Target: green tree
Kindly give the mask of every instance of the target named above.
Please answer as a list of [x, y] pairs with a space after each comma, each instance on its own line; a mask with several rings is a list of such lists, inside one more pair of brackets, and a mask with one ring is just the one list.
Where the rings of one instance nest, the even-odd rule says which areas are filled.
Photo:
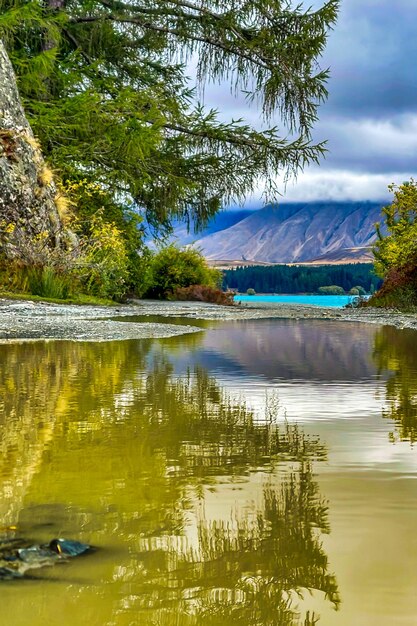
[[381, 226], [377, 224], [378, 239], [373, 249], [375, 260], [375, 270], [378, 275], [384, 278], [384, 283], [381, 289], [372, 299], [371, 304], [387, 306], [411, 307], [417, 305], [417, 183], [412, 179], [398, 186], [393, 184], [388, 187], [394, 194], [393, 202], [382, 210], [388, 232], [387, 236], [382, 233]]
[[[324, 143], [312, 144], [309, 135], [317, 116], [318, 105], [325, 99], [328, 71], [320, 69], [317, 63], [337, 14], [338, 0], [328, 0], [321, 8], [305, 10], [285, 0], [146, 0], [127, 2], [120, 0], [0, 0], [0, 31], [17, 74], [19, 86], [31, 124], [51, 165], [57, 170], [64, 182], [85, 179], [99, 184], [109, 200], [97, 206], [112, 204], [123, 211], [127, 203], [143, 211], [153, 226], [167, 225], [172, 217], [191, 219], [198, 227], [225, 203], [241, 200], [264, 178], [267, 191], [273, 192], [277, 172], [291, 173], [323, 155]], [[239, 119], [223, 123], [214, 110], [207, 111], [197, 104], [186, 75], [186, 62], [196, 58], [198, 81], [225, 80], [235, 89], [258, 101], [266, 120], [278, 111], [285, 128], [284, 139], [275, 126], [259, 132]]]
[[382, 212], [385, 219], [385, 223], [389, 234], [384, 235], [379, 224], [377, 226], [378, 240], [374, 247], [373, 252], [376, 259], [375, 266], [378, 275], [384, 278], [391, 269], [402, 269], [409, 265], [417, 266], [417, 182], [413, 180], [397, 186], [393, 184], [388, 187], [394, 194], [394, 199], [391, 204], [383, 208]]
[[374, 274], [372, 263], [354, 263], [344, 266], [343, 271], [340, 266], [331, 265], [325, 266], [288, 266], [284, 265], [240, 267], [224, 271], [223, 286], [244, 293], [248, 288], [252, 288], [259, 293], [316, 293], [319, 287], [327, 285], [340, 285], [347, 292], [353, 284], [362, 294], [371, 291], [372, 287], [377, 288], [382, 284], [382, 280]]
[[186, 287], [193, 285], [205, 285], [211, 287], [217, 287], [221, 281], [222, 276], [220, 271], [209, 267], [199, 250], [192, 248], [187, 248], [181, 249], [172, 244], [163, 248], [152, 257], [150, 264], [150, 287], [146, 294], [148, 297], [164, 298], [173, 293], [176, 289]]

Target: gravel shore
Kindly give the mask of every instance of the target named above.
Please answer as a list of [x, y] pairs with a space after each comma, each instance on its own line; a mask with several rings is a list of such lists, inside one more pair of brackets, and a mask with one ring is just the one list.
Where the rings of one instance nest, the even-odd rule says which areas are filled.
[[[0, 342], [25, 339], [39, 340], [44, 339], [56, 339], [82, 341], [102, 341], [158, 337], [160, 338], [201, 331], [195, 320], [236, 320], [270, 318], [293, 319], [321, 319], [389, 325], [399, 328], [417, 328], [417, 315], [371, 308], [355, 309], [345, 309], [318, 307], [305, 305], [275, 304], [254, 302], [228, 307], [195, 302], [166, 302], [141, 300], [130, 304], [113, 307], [62, 305], [0, 299]], [[182, 324], [170, 324], [168, 318], [182, 318]], [[117, 321], [124, 318], [140, 317], [141, 320]], [[155, 316], [164, 318], [155, 322]], [[149, 322], [145, 319], [152, 316]]]

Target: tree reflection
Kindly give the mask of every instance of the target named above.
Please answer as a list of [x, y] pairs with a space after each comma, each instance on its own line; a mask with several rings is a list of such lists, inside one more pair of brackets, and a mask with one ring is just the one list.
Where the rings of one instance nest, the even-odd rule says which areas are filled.
[[85, 528], [100, 546], [112, 539], [127, 549], [128, 558], [112, 565], [111, 574], [102, 572], [102, 584], [111, 585], [111, 620], [101, 604], [95, 617], [96, 623], [138, 623], [147, 625], [192, 626], [206, 625], [313, 626], [319, 617], [306, 606], [299, 609], [301, 595], [313, 592], [338, 607], [339, 601], [335, 576], [328, 571], [328, 560], [320, 539], [329, 530], [326, 504], [322, 499], [312, 472], [312, 463], [326, 457], [326, 450], [317, 438], [306, 436], [300, 428], [277, 421], [272, 414], [260, 422], [244, 403], [231, 400], [203, 368], [195, 368], [182, 377], [176, 377], [168, 342], [130, 341], [100, 344], [62, 343], [9, 345], [0, 347], [0, 355], [7, 368], [0, 368], [0, 411], [5, 427], [1, 436], [0, 484], [8, 498], [10, 521], [29, 519], [32, 504], [65, 502], [69, 510], [74, 511], [74, 526]]
[[[328, 561], [320, 540], [320, 532], [328, 532], [327, 510], [318, 493], [317, 486], [312, 477], [309, 463], [301, 464], [296, 473], [290, 473], [278, 488], [271, 485], [264, 487], [262, 504], [245, 514], [237, 514], [228, 520], [207, 520], [203, 514], [198, 523], [198, 541], [192, 549], [185, 543], [168, 543], [163, 547], [148, 539], [140, 540], [138, 558], [142, 568], [148, 573], [142, 585], [131, 587], [131, 606], [140, 616], [141, 623], [180, 624], [186, 626], [203, 625], [256, 624], [268, 626], [317, 623], [318, 616], [308, 612], [302, 615], [297, 609], [297, 596], [302, 596], [303, 592], [321, 592], [337, 608], [339, 604], [337, 584], [334, 576], [328, 572]], [[146, 621], [149, 609], [153, 610], [153, 621]], [[180, 613], [181, 619], [177, 623], [176, 618]]]
[[387, 370], [391, 373], [386, 383], [386, 397], [388, 404], [382, 415], [396, 422], [396, 433], [391, 433], [391, 439], [407, 440], [414, 444], [417, 437], [417, 351], [415, 346], [416, 338], [416, 331], [408, 329], [398, 330], [389, 326], [384, 326], [375, 334], [374, 356], [379, 372]]
[[202, 623], [218, 623], [221, 616], [222, 623], [238, 624], [293, 624], [298, 615], [294, 609], [293, 594], [301, 594], [303, 590], [319, 590], [337, 607], [339, 603], [336, 580], [327, 570], [328, 562], [316, 530], [327, 532], [327, 510], [318, 496], [317, 485], [313, 482], [309, 463], [301, 466], [296, 474], [291, 474], [278, 489], [270, 486], [265, 488], [263, 505], [257, 510], [252, 518], [237, 519], [234, 528], [217, 522], [201, 523], [199, 529], [200, 547], [203, 567], [193, 567], [198, 570], [199, 585], [205, 589], [205, 597], [199, 612]]

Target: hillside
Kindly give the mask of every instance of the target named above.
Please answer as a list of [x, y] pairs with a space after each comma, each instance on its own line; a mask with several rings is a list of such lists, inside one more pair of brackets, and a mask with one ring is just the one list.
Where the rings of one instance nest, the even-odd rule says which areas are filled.
[[296, 203], [266, 206], [225, 229], [198, 239], [196, 243], [209, 260], [234, 260], [257, 261], [269, 263], [292, 263], [312, 261], [340, 263], [346, 261], [370, 261], [369, 247], [375, 239], [375, 223], [381, 220], [381, 203], [369, 202], [315, 202], [313, 203]]
[[193, 222], [188, 227], [184, 222], [174, 221], [173, 225], [174, 233], [169, 239], [175, 241], [179, 246], [187, 245], [213, 234], [227, 229], [251, 215], [255, 211], [248, 209], [234, 209], [232, 210], [222, 210], [210, 220], [205, 228], [199, 233], [195, 232]]

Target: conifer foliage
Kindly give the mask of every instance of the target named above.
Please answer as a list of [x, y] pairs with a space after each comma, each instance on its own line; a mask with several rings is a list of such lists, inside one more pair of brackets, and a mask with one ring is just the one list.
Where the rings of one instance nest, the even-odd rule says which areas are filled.
[[[226, 202], [241, 200], [262, 180], [271, 195], [277, 173], [291, 173], [319, 159], [326, 147], [311, 142], [310, 133], [317, 116], [317, 107], [326, 97], [327, 70], [318, 67], [329, 31], [337, 17], [338, 0], [330, 0], [316, 11], [281, 0], [0, 0], [0, 33], [17, 74], [20, 91], [30, 122], [47, 158], [64, 182], [88, 179], [101, 186], [110, 203], [126, 207], [127, 202], [142, 210], [154, 226], [168, 224], [171, 218], [192, 219], [199, 226]], [[266, 125], [277, 113], [283, 127], [258, 131], [238, 118], [223, 123], [215, 110], [206, 110], [197, 103], [196, 93], [188, 80], [189, 62], [194, 62], [200, 86], [209, 80], [221, 81], [258, 102]]]

